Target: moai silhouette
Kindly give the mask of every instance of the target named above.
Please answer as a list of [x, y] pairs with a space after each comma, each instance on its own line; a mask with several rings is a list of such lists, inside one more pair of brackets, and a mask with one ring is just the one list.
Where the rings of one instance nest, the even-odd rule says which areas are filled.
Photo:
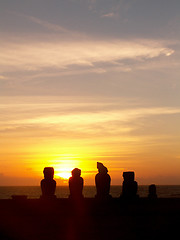
[[155, 199], [157, 199], [156, 186], [155, 184], [151, 184], [150, 186], [149, 184], [149, 191], [148, 198], [152, 200]]
[[69, 178], [69, 186], [70, 194], [69, 198], [74, 199], [79, 199], [83, 198], [83, 193], [82, 195], [84, 181], [82, 177], [81, 176], [81, 170], [77, 168], [76, 168], [74, 169], [73, 169], [71, 173], [72, 173], [72, 177]]
[[98, 162], [97, 163], [98, 174], [96, 174], [95, 179], [95, 181], [97, 193], [95, 197], [99, 200], [107, 200], [112, 197], [111, 196], [109, 193], [110, 191], [110, 187], [111, 179], [109, 173], [108, 175], [108, 170], [102, 163]]
[[44, 174], [44, 178], [45, 179], [41, 180], [41, 182], [42, 198], [55, 198], [56, 182], [53, 178], [54, 176], [54, 168], [50, 167], [45, 167], [43, 172]]
[[123, 177], [124, 179], [122, 187], [122, 194], [121, 196], [126, 199], [134, 199], [138, 197], [137, 193], [138, 187], [138, 185], [136, 181], [134, 181], [134, 174], [135, 176], [134, 172], [130, 171], [126, 172], [123, 172]]

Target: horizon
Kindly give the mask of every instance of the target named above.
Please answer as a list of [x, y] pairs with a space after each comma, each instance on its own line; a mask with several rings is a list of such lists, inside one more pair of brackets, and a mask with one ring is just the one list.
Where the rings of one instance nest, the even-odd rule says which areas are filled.
[[[41, 191], [40, 185], [0, 185], [0, 187], [36, 187], [40, 188]], [[161, 186], [180, 186], [180, 184], [172, 184], [174, 185], [170, 184], [156, 184], [155, 183], [156, 187]], [[66, 185], [57, 185], [56, 188], [59, 187], [65, 187], [69, 188], [68, 184]], [[84, 187], [92, 187], [96, 188], [95, 184], [93, 185], [84, 185]], [[122, 187], [122, 185], [115, 184], [114, 185], [110, 185], [111, 187], [115, 186], [114, 187], [118, 186], [116, 187]], [[137, 185], [140, 186], [150, 186], [147, 184], [139, 184], [141, 185]]]
[[55, 174], [58, 184], [66, 185], [67, 180], [73, 168], [80, 168], [86, 185], [94, 185], [94, 178], [97, 171], [96, 162], [102, 162], [108, 169], [113, 185], [122, 185], [122, 171], [135, 171], [135, 179], [139, 185], [149, 185], [153, 183], [160, 185], [180, 185], [180, 147], [180, 64], [179, 60], [180, 52], [180, 19], [179, 14], [180, 0], [160, 0], [152, 1], [114, 0], [110, 1], [104, 0], [64, 0], [60, 2], [58, 0], [36, 1], [6, 0], [1, 3], [0, 16], [1, 25], [0, 30], [0, 112], [0, 184], [27, 184], [38, 185], [43, 176], [43, 167], [54, 167]]

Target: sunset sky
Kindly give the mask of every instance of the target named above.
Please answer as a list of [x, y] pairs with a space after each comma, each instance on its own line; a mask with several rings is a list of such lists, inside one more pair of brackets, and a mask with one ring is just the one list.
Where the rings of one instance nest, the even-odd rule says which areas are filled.
[[57, 185], [67, 185], [67, 179], [72, 169], [76, 167], [81, 168], [83, 177], [86, 185], [93, 185], [95, 175], [97, 171], [96, 165], [97, 161], [103, 162], [108, 169], [112, 180], [112, 184], [122, 185], [122, 172], [130, 170], [135, 171], [135, 177], [139, 184], [180, 184], [180, 13], [180, 0], [174, 0], [3, 0], [0, 3], [0, 185], [38, 185], [43, 176], [43, 167], [54, 167]]

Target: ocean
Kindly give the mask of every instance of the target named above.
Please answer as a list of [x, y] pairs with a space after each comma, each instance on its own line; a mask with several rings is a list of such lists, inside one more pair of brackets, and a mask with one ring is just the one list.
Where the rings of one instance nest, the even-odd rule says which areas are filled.
[[[10, 196], [15, 195], [26, 195], [30, 199], [39, 198], [41, 194], [41, 190], [39, 186], [0, 186], [0, 199], [9, 199], [13, 198]], [[180, 198], [180, 185], [157, 185], [157, 194], [159, 198]], [[56, 194], [57, 198], [68, 198], [69, 194], [69, 190], [68, 186], [57, 186], [56, 190]], [[95, 196], [96, 192], [95, 186], [84, 186], [83, 193], [84, 197], [88, 197], [90, 198]], [[138, 193], [140, 197], [147, 197], [148, 195], [148, 186], [146, 185], [142, 185], [138, 186]], [[120, 186], [111, 186], [110, 194], [114, 197], [119, 197], [123, 188]]]

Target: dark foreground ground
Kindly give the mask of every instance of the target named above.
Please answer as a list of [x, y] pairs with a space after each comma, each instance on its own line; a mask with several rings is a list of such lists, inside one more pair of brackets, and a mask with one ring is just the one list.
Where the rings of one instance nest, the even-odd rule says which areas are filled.
[[44, 201], [39, 199], [17, 200], [0, 200], [0, 239], [5, 240], [9, 239], [16, 240], [42, 240], [49, 239], [54, 240], [58, 239], [67, 240], [77, 240], [116, 239], [142, 239], [146, 240], [153, 239], [168, 239], [179, 238], [180, 224], [180, 199], [159, 199], [152, 201], [140, 198], [134, 202], [124, 202], [118, 199], [113, 199], [107, 203], [99, 203], [94, 200], [96, 199], [84, 199], [84, 203], [74, 205], [67, 199], [56, 199], [52, 201]]

